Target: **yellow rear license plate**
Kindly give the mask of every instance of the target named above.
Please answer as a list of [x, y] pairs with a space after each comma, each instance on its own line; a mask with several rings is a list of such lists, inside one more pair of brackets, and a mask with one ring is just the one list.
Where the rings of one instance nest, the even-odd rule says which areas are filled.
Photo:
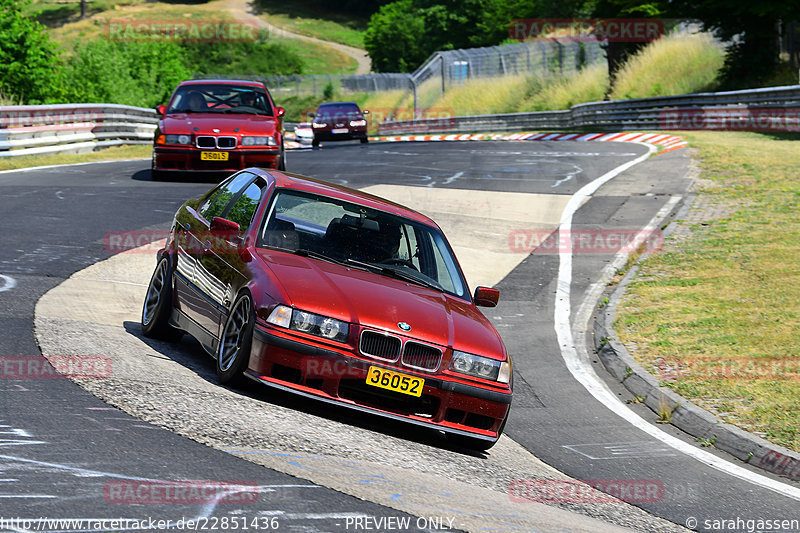
[[201, 160], [208, 161], [227, 161], [229, 158], [229, 152], [220, 152], [202, 151], [200, 155]]
[[370, 366], [367, 373], [366, 383], [369, 385], [418, 397], [420, 397], [424, 386], [424, 379], [384, 369], [378, 367]]

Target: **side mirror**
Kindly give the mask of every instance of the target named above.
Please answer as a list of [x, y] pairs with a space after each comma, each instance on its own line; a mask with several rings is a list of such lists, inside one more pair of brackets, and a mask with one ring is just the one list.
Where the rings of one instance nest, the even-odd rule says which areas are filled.
[[495, 307], [499, 300], [500, 291], [489, 287], [480, 286], [475, 289], [474, 296], [474, 302], [476, 306], [491, 307]]
[[277, 116], [279, 117], [283, 117], [285, 114], [285, 109], [282, 107], [278, 107], [276, 108]]
[[162, 104], [162, 105], [157, 106], [155, 109], [157, 113], [161, 116], [164, 116], [166, 113], [166, 106]]
[[[239, 236], [240, 226], [238, 223], [219, 217], [214, 217], [211, 222], [210, 227], [210, 232], [215, 236], [234, 244], [238, 254], [242, 261], [249, 262], [252, 260], [252, 256], [246, 246], [243, 238]], [[226, 249], [227, 245], [221, 246], [221, 248]], [[216, 253], [220, 253], [219, 249]]]
[[308, 113], [308, 117], [311, 118], [315, 118], [315, 113], [311, 112], [312, 113]]
[[211, 222], [210, 227], [211, 232], [215, 233], [234, 234], [238, 234], [240, 227], [238, 223], [225, 219], [221, 217], [214, 217]]

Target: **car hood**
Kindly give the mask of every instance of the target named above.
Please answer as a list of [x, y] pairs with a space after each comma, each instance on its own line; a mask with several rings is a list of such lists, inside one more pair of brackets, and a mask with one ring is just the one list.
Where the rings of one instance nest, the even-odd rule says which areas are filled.
[[163, 134], [189, 134], [193, 133], [204, 134], [212, 133], [213, 129], [219, 129], [219, 134], [236, 135], [234, 134], [255, 133], [269, 135], [274, 135], [278, 120], [274, 117], [259, 115], [208, 113], [179, 113], [164, 117], [160, 122], [160, 129]]
[[[285, 291], [283, 295], [272, 295], [294, 307], [334, 318], [455, 349], [501, 359], [506, 358], [506, 351], [498, 334], [492, 325], [472, 303], [442, 292], [371, 272], [314, 259], [268, 250], [259, 250], [259, 254]], [[401, 321], [411, 326], [411, 330], [406, 332], [398, 328]]]

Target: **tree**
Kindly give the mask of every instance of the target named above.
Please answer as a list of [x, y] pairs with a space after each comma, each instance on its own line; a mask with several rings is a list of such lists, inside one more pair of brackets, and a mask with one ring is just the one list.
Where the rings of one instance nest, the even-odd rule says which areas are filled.
[[[664, 11], [657, 1], [644, 3], [639, 0], [600, 0], [592, 6], [591, 16], [602, 19], [611, 18], [654, 18], [662, 16]], [[608, 68], [610, 86], [613, 86], [616, 74], [628, 59], [642, 49], [646, 43], [642, 42], [629, 42], [609, 41], [605, 46]]]
[[32, 18], [23, 14], [22, 9], [32, 0], [0, 0], [0, 92], [29, 104], [52, 102], [59, 98], [60, 82], [58, 67], [60, 50], [50, 39], [43, 26]]
[[400, 0], [384, 6], [372, 16], [365, 37], [365, 44], [373, 63], [373, 69], [380, 72], [400, 71], [404, 72], [416, 68], [430, 55], [436, 51], [497, 45], [508, 39], [508, 29], [510, 21], [520, 18], [579, 16], [585, 12], [584, 0]]
[[413, 0], [400, 0], [381, 7], [378, 12], [372, 15], [364, 37], [365, 47], [371, 58], [373, 70], [379, 72], [406, 72], [415, 68], [424, 61], [428, 54], [421, 41], [425, 30], [424, 22], [417, 14], [413, 6]]
[[704, 28], [714, 31], [718, 38], [733, 42], [729, 49], [723, 73], [725, 83], [730, 86], [741, 87], [746, 84], [759, 85], [768, 80], [775, 72], [779, 64], [779, 22], [797, 21], [800, 16], [800, 2], [796, 0], [760, 0], [756, 2], [742, 2], [738, 0], [718, 0], [712, 3], [700, 0], [673, 0], [664, 4], [668, 16], [697, 19], [702, 22]]

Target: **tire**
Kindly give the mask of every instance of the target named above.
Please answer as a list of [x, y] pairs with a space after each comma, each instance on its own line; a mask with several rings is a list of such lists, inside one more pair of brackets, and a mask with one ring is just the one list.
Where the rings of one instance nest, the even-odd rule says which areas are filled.
[[249, 362], [255, 317], [252, 301], [248, 293], [243, 293], [236, 300], [229, 315], [219, 341], [217, 352], [217, 374], [221, 383], [233, 386], [241, 384], [244, 380], [243, 373]]
[[360, 140], [361, 143], [364, 144], [368, 143], [369, 141], [368, 137], [362, 137]]
[[311, 143], [312, 147], [319, 147], [319, 140], [315, 138], [313, 138]]
[[146, 337], [172, 341], [178, 340], [184, 334], [169, 324], [169, 320], [172, 309], [172, 274], [168, 258], [163, 257], [156, 266], [148, 286], [142, 312], [141, 320], [142, 332]]
[[165, 176], [163, 172], [155, 169], [151, 169], [151, 181], [163, 181], [165, 180]]

